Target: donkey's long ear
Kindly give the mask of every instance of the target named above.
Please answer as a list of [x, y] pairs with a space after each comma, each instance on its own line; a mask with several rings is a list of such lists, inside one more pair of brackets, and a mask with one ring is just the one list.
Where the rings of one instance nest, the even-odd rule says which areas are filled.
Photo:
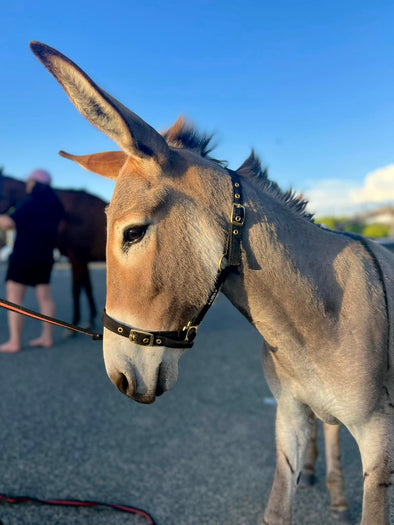
[[164, 162], [169, 156], [169, 149], [163, 137], [139, 117], [99, 87], [74, 63], [55, 49], [39, 42], [30, 42], [31, 50], [62, 86], [73, 103], [83, 116], [117, 143], [123, 151], [130, 155], [142, 158], [156, 157], [159, 162]]
[[115, 151], [84, 155], [73, 155], [63, 151], [59, 151], [59, 155], [75, 162], [85, 169], [114, 180], [118, 175], [120, 170], [128, 158], [127, 154], [121, 151]]

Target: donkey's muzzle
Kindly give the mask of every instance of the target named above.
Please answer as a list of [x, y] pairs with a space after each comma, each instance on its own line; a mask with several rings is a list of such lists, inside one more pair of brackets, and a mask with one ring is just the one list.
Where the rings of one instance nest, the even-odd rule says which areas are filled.
[[125, 372], [112, 371], [108, 374], [111, 381], [118, 389], [122, 393], [128, 397], [138, 402], [145, 404], [150, 404], [154, 402], [156, 397], [160, 396], [169, 389], [167, 380], [160, 365], [154, 391], [149, 391], [141, 379], [139, 383], [137, 376], [133, 370]]

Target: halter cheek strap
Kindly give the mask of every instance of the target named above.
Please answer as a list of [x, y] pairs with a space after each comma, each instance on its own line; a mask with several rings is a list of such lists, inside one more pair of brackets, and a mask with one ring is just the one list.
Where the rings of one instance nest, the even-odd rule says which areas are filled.
[[218, 295], [222, 285], [229, 273], [234, 269], [240, 266], [241, 262], [241, 244], [242, 230], [245, 220], [245, 208], [243, 205], [241, 181], [237, 172], [231, 170], [227, 170], [231, 176], [233, 191], [233, 198], [229, 229], [225, 250], [218, 263], [218, 269], [213, 290], [212, 290], [206, 303], [196, 316], [186, 324], [182, 330], [174, 331], [145, 331], [134, 328], [119, 322], [107, 314], [106, 310], [104, 309], [102, 320], [105, 328], [121, 336], [126, 337], [132, 342], [142, 346], [163, 346], [171, 348], [192, 348], [199, 325], [214, 302]]

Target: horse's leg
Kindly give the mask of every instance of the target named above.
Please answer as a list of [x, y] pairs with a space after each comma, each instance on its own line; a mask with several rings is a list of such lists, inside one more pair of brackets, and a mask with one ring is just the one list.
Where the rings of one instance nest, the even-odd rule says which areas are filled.
[[73, 304], [73, 319], [72, 323], [76, 325], [78, 325], [80, 320], [80, 303], [81, 287], [81, 283], [73, 280], [72, 286]]
[[342, 471], [340, 448], [340, 439], [339, 435], [340, 431], [340, 425], [331, 425], [324, 423], [325, 450], [326, 466], [326, 483], [330, 496], [331, 503], [330, 507], [332, 512], [335, 517], [344, 521], [348, 519], [347, 512], [348, 507], [344, 492], [344, 483]]
[[307, 445], [314, 425], [314, 419], [308, 407], [292, 399], [282, 397], [279, 401], [276, 418], [276, 468], [274, 480], [268, 504], [264, 514], [263, 525], [287, 525], [291, 523], [291, 513], [295, 490], [302, 468]]
[[97, 310], [93, 295], [93, 292], [88, 265], [86, 262], [86, 270], [85, 277], [83, 285], [87, 296], [90, 312], [90, 327], [94, 327], [94, 322], [97, 314]]
[[[81, 286], [82, 276], [80, 260], [74, 253], [71, 252], [67, 254], [71, 265], [72, 281], [73, 312], [72, 323], [76, 325], [80, 322], [80, 302]], [[74, 332], [70, 332], [70, 335], [74, 335]]]
[[312, 430], [311, 436], [308, 442], [306, 451], [305, 460], [302, 472], [300, 477], [299, 484], [299, 488], [305, 488], [310, 486], [314, 483], [315, 479], [315, 463], [318, 456], [317, 439], [318, 422], [319, 421], [315, 420]]
[[360, 450], [362, 462], [364, 481], [364, 487], [362, 517], [361, 525], [388, 525], [390, 522], [390, 504], [392, 485], [392, 479], [394, 472], [394, 452], [393, 447], [394, 435], [394, 422], [386, 415], [381, 413], [373, 416], [362, 426], [355, 428], [350, 428], [356, 440]]
[[73, 300], [73, 306], [74, 310], [73, 315], [73, 324], [78, 324], [80, 321], [80, 297], [82, 288], [85, 289], [88, 300], [90, 311], [90, 322], [92, 326], [97, 313], [97, 309], [94, 300], [87, 260], [70, 253], [69, 258], [71, 265], [73, 286], [72, 284]]

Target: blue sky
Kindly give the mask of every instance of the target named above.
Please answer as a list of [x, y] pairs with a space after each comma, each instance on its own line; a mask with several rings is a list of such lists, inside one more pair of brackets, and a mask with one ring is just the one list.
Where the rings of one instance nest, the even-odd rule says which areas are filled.
[[56, 155], [60, 148], [78, 155], [113, 149], [113, 143], [81, 117], [56, 82], [31, 53], [28, 46], [29, 40], [38, 40], [58, 49], [78, 64], [101, 86], [158, 130], [166, 129], [182, 113], [203, 131], [216, 133], [216, 158], [228, 160], [231, 168], [237, 168], [254, 148], [269, 169], [270, 176], [284, 188], [293, 187], [311, 199], [311, 208], [319, 214], [348, 212], [384, 202], [394, 203], [394, 3], [390, 1], [305, 2], [283, 1], [169, 1], [139, 0], [36, 2], [14, 0], [1, 8], [0, 57], [0, 164], [8, 174], [21, 178], [39, 166], [52, 172], [55, 186], [82, 188], [110, 200], [113, 184]]

